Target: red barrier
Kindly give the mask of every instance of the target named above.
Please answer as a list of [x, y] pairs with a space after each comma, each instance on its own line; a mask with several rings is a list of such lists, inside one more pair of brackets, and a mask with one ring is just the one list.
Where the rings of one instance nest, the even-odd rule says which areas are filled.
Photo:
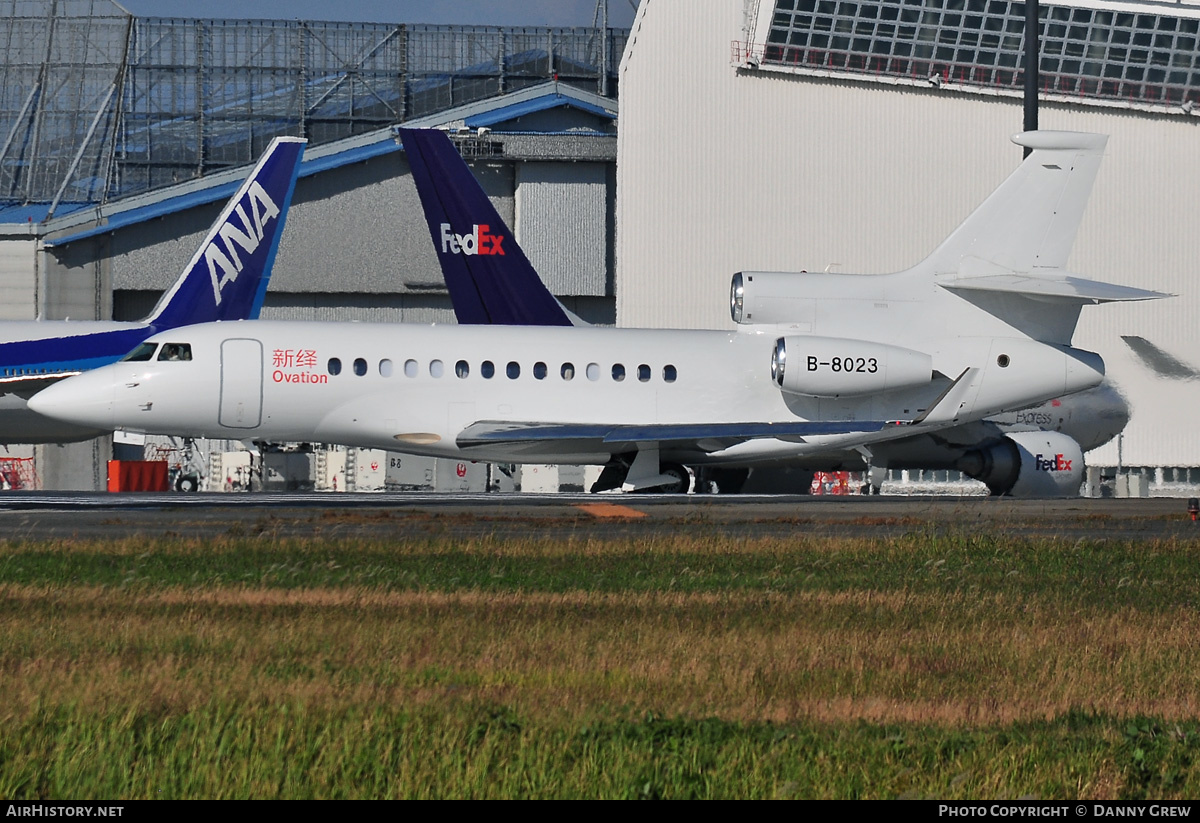
[[168, 463], [164, 461], [127, 461], [109, 460], [108, 465], [108, 492], [155, 491], [168, 491]]

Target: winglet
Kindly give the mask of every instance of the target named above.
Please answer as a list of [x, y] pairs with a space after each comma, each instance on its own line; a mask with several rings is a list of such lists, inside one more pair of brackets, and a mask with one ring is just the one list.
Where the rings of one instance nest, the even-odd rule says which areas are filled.
[[959, 375], [925, 411], [912, 421], [909, 425], [931, 425], [948, 423], [956, 419], [960, 411], [967, 402], [971, 389], [977, 389], [976, 379], [982, 370], [975, 367], [968, 367]]
[[459, 324], [573, 326], [567, 312], [548, 290], [448, 137], [438, 130], [398, 129], [424, 210], [432, 238]]
[[261, 309], [296, 182], [306, 140], [299, 138], [279, 137], [274, 139], [246, 180], [227, 204], [174, 286], [161, 297], [153, 312], [144, 321], [158, 330], [218, 320], [257, 319]]

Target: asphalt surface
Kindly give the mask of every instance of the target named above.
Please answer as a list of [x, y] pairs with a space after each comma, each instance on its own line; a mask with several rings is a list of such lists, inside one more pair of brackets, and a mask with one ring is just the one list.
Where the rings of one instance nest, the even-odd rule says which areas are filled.
[[1186, 500], [1177, 498], [1026, 500], [978, 497], [878, 497], [611, 495], [260, 493], [235, 494], [0, 492], [0, 534], [9, 539], [90, 538], [227, 535], [363, 537], [401, 539], [429, 536], [565, 537], [607, 539], [634, 539], [684, 534], [753, 536], [811, 534], [847, 537], [892, 536], [915, 532], [954, 532], [1145, 541], [1200, 536], [1200, 525], [1189, 517]]

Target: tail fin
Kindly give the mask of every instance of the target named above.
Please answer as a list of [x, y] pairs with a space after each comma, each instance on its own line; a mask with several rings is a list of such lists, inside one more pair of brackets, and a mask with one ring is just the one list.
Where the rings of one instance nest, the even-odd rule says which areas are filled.
[[274, 139], [249, 176], [225, 207], [176, 283], [161, 298], [145, 322], [160, 330], [216, 320], [256, 319], [260, 312], [293, 193], [306, 140], [279, 136]]
[[571, 317], [545, 286], [467, 166], [446, 135], [438, 130], [398, 129], [427, 220], [432, 238], [459, 324], [477, 324], [573, 326]]
[[1023, 162], [920, 266], [938, 275], [975, 276], [989, 274], [1036, 273], [1038, 269], [1056, 270], [1064, 267], [1072, 247], [1107, 143], [1107, 135], [1071, 132], [1039, 131], [1014, 134], [1013, 142], [1033, 150]]
[[1080, 225], [1107, 141], [1106, 135], [1070, 132], [1040, 131], [1015, 134], [1012, 141], [1033, 150], [1020, 166], [914, 271], [933, 276], [935, 282], [1029, 336], [1047, 343], [1069, 344], [1083, 304], [1154, 299], [1170, 296], [1163, 293], [1093, 281], [1073, 275], [1064, 269]]

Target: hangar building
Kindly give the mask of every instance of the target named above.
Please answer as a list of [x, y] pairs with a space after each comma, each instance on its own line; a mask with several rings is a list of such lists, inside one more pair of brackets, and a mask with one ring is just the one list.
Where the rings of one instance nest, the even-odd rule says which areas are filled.
[[[732, 328], [727, 305], [730, 277], [739, 270], [886, 272], [902, 270], [922, 259], [1019, 164], [1022, 153], [1008, 138], [1022, 129], [1024, 3], [1013, 0], [642, 0], [620, 68], [621, 122], [618, 137], [617, 321], [626, 326]], [[1040, 127], [1112, 135], [1069, 267], [1087, 277], [1176, 294], [1171, 300], [1083, 308], [1075, 344], [1103, 354], [1111, 377], [1130, 401], [1133, 417], [1122, 438], [1089, 454], [1090, 465], [1144, 468], [1158, 479], [1200, 482], [1200, 428], [1194, 424], [1200, 369], [1200, 302], [1191, 225], [1200, 207], [1200, 4], [1057, 0], [1042, 3]]]
[[[614, 322], [616, 72], [628, 32], [605, 28], [496, 28], [290, 21], [188, 20], [135, 17], [111, 0], [0, 0], [0, 285], [0, 319], [139, 319], [174, 281], [221, 208], [273, 136], [306, 136], [309, 144], [262, 314], [264, 318], [453, 322], [453, 315], [394, 125], [448, 128], [531, 259], [569, 309], [594, 322]], [[44, 488], [104, 488], [111, 437], [87, 443], [12, 449], [14, 454], [33, 454]]]

